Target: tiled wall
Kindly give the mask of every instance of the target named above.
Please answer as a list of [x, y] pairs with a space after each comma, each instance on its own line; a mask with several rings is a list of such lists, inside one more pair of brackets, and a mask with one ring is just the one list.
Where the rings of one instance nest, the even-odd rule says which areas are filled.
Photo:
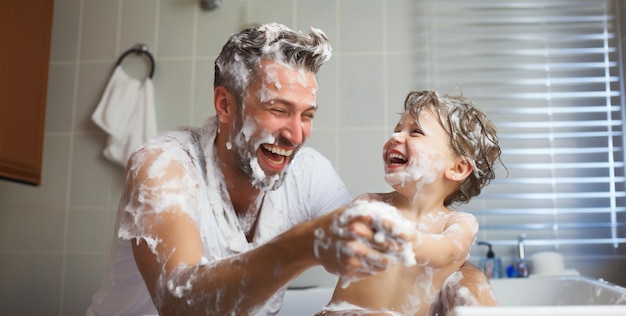
[[[382, 180], [381, 147], [395, 124], [406, 93], [412, 88], [428, 88], [410, 69], [412, 57], [411, 44], [413, 0], [224, 0], [216, 11], [201, 11], [197, 0], [55, 0], [55, 6], [50, 68], [42, 185], [38, 188], [0, 180], [0, 315], [82, 315], [99, 283], [108, 253], [117, 201], [120, 196], [122, 169], [106, 160], [101, 154], [106, 140], [105, 134], [90, 120], [119, 55], [138, 42], [148, 44], [156, 59], [155, 92], [159, 131], [163, 132], [184, 125], [198, 125], [212, 113], [212, 81], [213, 61], [227, 37], [248, 24], [279, 22], [304, 32], [312, 25], [325, 31], [333, 43], [333, 59], [319, 72], [319, 110], [310, 144], [330, 158], [353, 193], [389, 190]], [[132, 55], [124, 61], [125, 69], [138, 78], [146, 77], [147, 69], [144, 59]], [[614, 263], [607, 263], [612, 270]]]

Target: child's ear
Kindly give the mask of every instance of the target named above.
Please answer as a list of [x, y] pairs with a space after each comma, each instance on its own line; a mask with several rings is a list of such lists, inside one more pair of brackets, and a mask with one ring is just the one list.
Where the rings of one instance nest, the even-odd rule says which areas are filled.
[[446, 178], [453, 181], [457, 181], [461, 182], [465, 180], [469, 176], [473, 170], [473, 166], [466, 160], [459, 157], [454, 165], [445, 172]]
[[224, 123], [229, 122], [235, 117], [236, 109], [235, 99], [231, 93], [223, 86], [217, 86], [214, 91], [214, 104], [215, 110], [220, 122]]

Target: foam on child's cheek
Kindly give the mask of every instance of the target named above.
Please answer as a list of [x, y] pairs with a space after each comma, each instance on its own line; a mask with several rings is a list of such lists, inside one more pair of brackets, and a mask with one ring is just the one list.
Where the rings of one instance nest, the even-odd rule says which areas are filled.
[[420, 152], [416, 157], [411, 157], [409, 160], [408, 165], [405, 171], [389, 173], [385, 174], [385, 180], [390, 186], [399, 185], [404, 187], [410, 183], [415, 185], [415, 197], [419, 194], [424, 185], [432, 183], [436, 180], [438, 175], [444, 168], [444, 154], [434, 151], [422, 151], [418, 148], [413, 148], [413, 152]]

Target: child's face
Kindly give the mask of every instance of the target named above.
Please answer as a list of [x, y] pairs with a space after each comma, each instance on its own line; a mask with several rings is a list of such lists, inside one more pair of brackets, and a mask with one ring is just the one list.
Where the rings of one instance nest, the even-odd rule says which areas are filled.
[[407, 193], [419, 194], [423, 185], [431, 183], [442, 177], [444, 169], [454, 160], [455, 154], [449, 145], [450, 137], [440, 124], [437, 116], [431, 110], [425, 109], [420, 112], [418, 125], [414, 117], [407, 111], [403, 114], [392, 135], [383, 148], [383, 157], [385, 168], [385, 181], [397, 190], [408, 189]]

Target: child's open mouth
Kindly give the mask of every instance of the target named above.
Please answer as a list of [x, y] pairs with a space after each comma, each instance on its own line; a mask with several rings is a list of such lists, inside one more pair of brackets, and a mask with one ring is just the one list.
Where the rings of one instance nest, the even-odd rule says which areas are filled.
[[403, 165], [407, 163], [407, 158], [403, 155], [397, 152], [392, 152], [388, 154], [387, 163], [389, 165], [396, 166]]

